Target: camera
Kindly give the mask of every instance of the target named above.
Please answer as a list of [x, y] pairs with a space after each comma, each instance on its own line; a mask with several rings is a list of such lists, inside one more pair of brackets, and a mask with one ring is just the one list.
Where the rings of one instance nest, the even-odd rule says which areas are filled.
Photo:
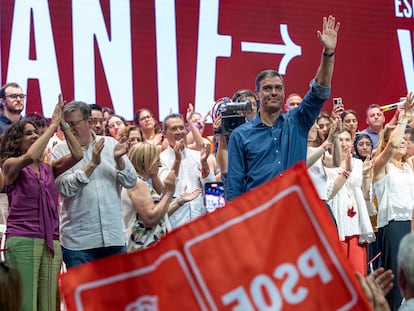
[[225, 97], [218, 100], [215, 104], [213, 108], [213, 116], [217, 117], [221, 114], [221, 129], [215, 131], [216, 134], [228, 135], [236, 128], [247, 121], [244, 115], [240, 114], [240, 112], [247, 111], [252, 109], [252, 104], [249, 100], [237, 102], [232, 102], [230, 98]]

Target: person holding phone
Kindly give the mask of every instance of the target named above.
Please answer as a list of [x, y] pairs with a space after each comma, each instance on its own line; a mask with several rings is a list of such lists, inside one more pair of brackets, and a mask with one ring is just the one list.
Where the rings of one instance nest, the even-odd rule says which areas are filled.
[[332, 118], [336, 118], [341, 117], [341, 115], [344, 111], [345, 110], [342, 99], [341, 97], [335, 97], [337, 98], [333, 98], [333, 105], [331, 113]]

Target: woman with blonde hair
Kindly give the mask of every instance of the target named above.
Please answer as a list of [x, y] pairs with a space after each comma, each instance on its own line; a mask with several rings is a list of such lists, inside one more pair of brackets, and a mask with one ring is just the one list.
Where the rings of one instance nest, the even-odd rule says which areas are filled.
[[152, 186], [150, 179], [154, 184], [154, 179], [157, 178], [158, 168], [160, 165], [160, 148], [154, 145], [143, 142], [133, 146], [128, 155], [131, 162], [135, 168], [137, 173], [137, 181], [135, 186], [130, 189], [122, 189], [121, 193], [123, 214], [127, 232], [126, 236], [128, 251], [132, 251], [144, 248], [156, 242], [169, 231], [171, 227], [168, 216], [174, 212], [181, 206], [188, 201], [192, 200], [200, 194], [200, 190], [189, 193], [185, 193], [179, 198], [172, 202], [174, 191], [175, 193], [175, 182], [176, 176], [173, 170], [169, 173], [164, 181], [164, 193], [158, 193]]
[[[378, 202], [378, 207], [377, 222], [379, 242], [381, 250], [381, 260], [382, 264], [385, 269], [392, 269], [394, 275], [397, 275], [397, 256], [399, 243], [404, 235], [408, 233], [413, 229], [414, 185], [414, 175], [412, 161], [407, 161], [407, 143], [404, 136], [405, 130], [409, 119], [412, 113], [413, 99], [413, 95], [411, 91], [407, 96], [397, 124], [395, 128], [387, 127], [381, 135], [377, 149], [376, 156], [373, 167], [373, 173], [372, 182], [374, 193]], [[393, 288], [387, 296], [387, 300], [392, 310], [397, 310], [401, 304], [402, 296], [398, 288], [398, 284], [395, 278]]]

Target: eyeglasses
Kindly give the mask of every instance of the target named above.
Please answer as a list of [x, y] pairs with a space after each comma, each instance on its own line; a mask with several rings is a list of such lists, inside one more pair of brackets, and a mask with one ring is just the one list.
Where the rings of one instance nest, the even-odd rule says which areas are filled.
[[11, 95], [6, 95], [6, 97], [8, 97], [14, 100], [19, 99], [17, 98], [24, 99], [25, 99], [26, 95], [27, 94], [9, 94]]
[[104, 119], [102, 118], [90, 118], [91, 122], [91, 123], [95, 124], [100, 123], [102, 124], [104, 121]]
[[139, 117], [139, 121], [143, 121], [147, 119], [152, 119], [153, 117], [149, 115], [145, 116], [144, 116], [140, 118]]
[[67, 122], [67, 123], [71, 129], [72, 128], [77, 126], [83, 121], [85, 121], [85, 119], [80, 119], [82, 120]]

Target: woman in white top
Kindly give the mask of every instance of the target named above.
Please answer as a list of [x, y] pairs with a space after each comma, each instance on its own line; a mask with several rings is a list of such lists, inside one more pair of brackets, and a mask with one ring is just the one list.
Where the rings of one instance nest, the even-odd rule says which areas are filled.
[[[413, 230], [412, 223], [414, 200], [414, 174], [412, 168], [412, 161], [406, 161], [407, 143], [403, 135], [412, 112], [413, 98], [411, 91], [407, 96], [404, 105], [404, 110], [400, 112], [400, 118], [395, 128], [386, 128], [381, 135], [377, 150], [377, 154], [373, 167], [373, 190], [378, 202], [378, 209], [377, 222], [379, 241], [381, 249], [381, 258], [384, 269], [392, 269], [394, 275], [397, 275], [397, 256], [399, 243], [403, 236]], [[401, 303], [402, 297], [395, 278], [393, 288], [387, 296], [387, 300], [392, 310], [397, 310]]]
[[351, 152], [353, 144], [352, 133], [349, 129], [344, 129], [339, 134], [339, 139], [342, 149], [342, 162], [340, 167], [331, 169], [327, 168], [328, 182], [328, 193], [329, 203], [332, 209], [337, 225], [339, 236], [343, 250], [354, 270], [361, 273], [363, 275], [367, 275], [367, 245], [375, 239], [366, 204], [365, 197], [369, 197], [369, 189], [370, 179], [367, 180], [362, 176], [368, 173], [371, 166], [369, 160], [365, 162], [352, 157]]
[[[335, 220], [331, 208], [327, 203], [328, 198], [327, 195], [327, 175], [324, 167], [339, 167], [341, 160], [341, 151], [339, 142], [337, 138], [338, 130], [340, 127], [340, 119], [338, 118], [335, 120], [329, 119], [330, 123], [327, 137], [323, 142], [318, 134], [319, 126], [316, 121], [314, 125], [310, 130], [308, 136], [307, 162], [308, 172], [311, 178], [320, 198], [324, 203], [333, 221], [335, 225]], [[326, 114], [322, 113], [318, 118], [325, 118]]]

